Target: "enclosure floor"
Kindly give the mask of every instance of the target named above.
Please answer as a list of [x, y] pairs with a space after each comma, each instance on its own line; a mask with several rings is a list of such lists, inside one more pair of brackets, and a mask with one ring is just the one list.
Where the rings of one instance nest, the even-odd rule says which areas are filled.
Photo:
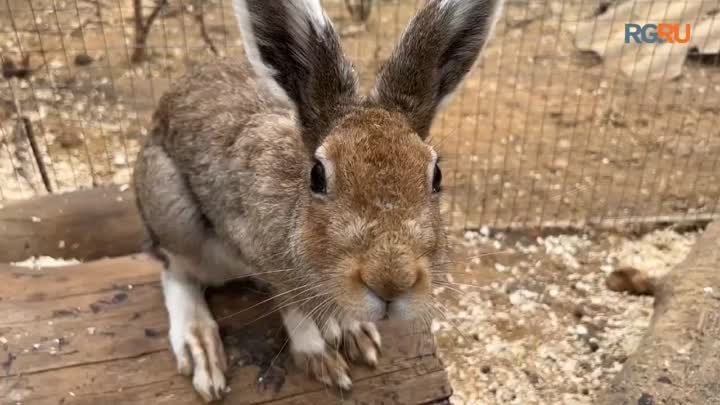
[[[192, 380], [178, 373], [168, 338], [169, 325], [160, 282], [161, 263], [146, 255], [134, 255], [94, 261], [66, 267], [20, 269], [0, 263], [0, 284], [5, 288], [0, 305], [0, 404], [53, 405], [63, 404], [86, 405], [197, 405], [204, 402], [193, 390]], [[309, 377], [304, 364], [295, 364], [289, 352], [288, 338], [277, 310], [269, 301], [263, 287], [245, 279], [207, 290], [208, 304], [217, 321], [227, 361], [227, 388], [222, 403], [244, 405], [333, 404], [444, 405], [451, 393], [447, 376], [429, 331], [411, 322], [382, 322], [377, 325], [383, 341], [382, 356], [374, 367], [354, 365], [351, 372], [352, 390], [348, 392], [335, 390]], [[58, 265], [57, 261], [42, 259], [23, 264]]]
[[511, 235], [497, 238], [469, 232], [457, 241], [459, 261], [453, 276], [456, 286], [438, 289], [440, 307], [434, 324], [441, 353], [447, 365], [454, 391], [454, 405], [505, 405], [509, 404], [538, 405], [591, 405], [600, 391], [608, 385], [638, 344], [648, 325], [652, 310], [652, 298], [632, 296], [609, 291], [605, 285], [606, 275], [615, 268], [630, 266], [656, 277], [668, 271], [686, 256], [695, 240], [696, 234], [680, 234], [663, 229], [638, 239], [606, 234], [589, 237], [581, 235], [563, 235], [536, 240]]
[[[436, 285], [432, 326], [440, 354], [446, 366], [454, 392], [454, 405], [583, 405], [590, 404], [609, 383], [638, 344], [648, 325], [652, 310], [652, 298], [631, 296], [612, 292], [605, 287], [605, 278], [614, 268], [633, 267], [653, 277], [660, 277], [685, 258], [698, 235], [694, 233], [679, 234], [671, 230], [659, 230], [637, 239], [612, 234], [586, 235], [561, 235], [535, 239], [526, 236], [498, 234], [489, 236], [473, 232], [452, 236], [455, 260], [446, 286]], [[45, 257], [14, 264], [30, 267], [54, 267], [73, 263]]]

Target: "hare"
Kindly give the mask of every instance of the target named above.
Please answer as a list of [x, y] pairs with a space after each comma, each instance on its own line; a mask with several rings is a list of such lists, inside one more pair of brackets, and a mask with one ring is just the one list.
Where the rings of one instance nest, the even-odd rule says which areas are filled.
[[134, 173], [137, 204], [150, 241], [149, 250], [164, 261], [162, 284], [170, 323], [169, 338], [179, 372], [191, 376], [195, 390], [206, 401], [220, 399], [226, 389], [226, 360], [217, 325], [203, 295], [204, 287], [243, 277], [256, 277], [273, 288], [275, 308], [281, 313], [294, 360], [317, 380], [342, 389], [351, 389], [348, 361], [376, 365], [382, 341], [374, 322], [386, 318], [403, 320], [427, 315], [432, 304], [431, 287], [447, 270], [447, 240], [440, 213], [442, 176], [436, 151], [426, 142], [433, 118], [473, 66], [486, 43], [501, 10], [501, 0], [432, 0], [413, 18], [368, 96], [360, 96], [355, 71], [343, 54], [338, 37], [318, 0], [233, 0], [248, 61], [222, 61], [193, 68], [162, 97], [153, 118], [153, 128], [138, 157]]

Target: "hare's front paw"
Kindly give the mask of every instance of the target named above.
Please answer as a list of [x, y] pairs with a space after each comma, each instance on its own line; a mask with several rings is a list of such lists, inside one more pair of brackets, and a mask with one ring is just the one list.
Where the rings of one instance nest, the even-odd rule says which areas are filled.
[[307, 350], [295, 347], [291, 349], [295, 361], [297, 366], [307, 371], [312, 377], [326, 385], [338, 387], [344, 390], [351, 390], [352, 382], [349, 376], [349, 369], [347, 363], [336, 349], [326, 344], [322, 350]]
[[200, 324], [190, 325], [182, 330], [170, 330], [171, 341], [177, 362], [178, 371], [182, 374], [193, 377], [193, 385], [197, 393], [207, 402], [221, 399], [226, 389], [225, 372], [227, 368], [226, 358], [216, 323], [212, 320]]
[[380, 335], [375, 325], [369, 322], [347, 321], [339, 323], [333, 318], [326, 319], [321, 332], [314, 320], [297, 309], [292, 309], [283, 314], [284, 323], [290, 337], [291, 351], [298, 366], [305, 369], [312, 377], [329, 386], [336, 386], [348, 391], [352, 384], [348, 372], [348, 366], [346, 360], [363, 363], [372, 366], [377, 364], [381, 343]]
[[291, 309], [283, 312], [283, 319], [290, 341], [290, 349], [297, 366], [306, 371], [315, 379], [329, 386], [335, 386], [348, 391], [352, 384], [348, 371], [348, 365], [339, 352], [336, 343], [340, 341], [341, 332], [336, 322], [330, 345], [324, 340], [328, 337], [327, 332], [324, 337], [313, 318], [296, 309]]
[[357, 363], [363, 363], [373, 367], [377, 365], [381, 344], [381, 338], [376, 326], [373, 322], [344, 321], [340, 326], [335, 319], [329, 318], [323, 332], [327, 342], [341, 350], [347, 360]]
[[197, 393], [207, 402], [221, 399], [222, 395], [226, 390], [226, 383], [225, 372], [227, 368], [227, 361], [217, 324], [209, 310], [203, 296], [201, 287], [183, 276], [167, 271], [163, 275], [163, 285], [170, 322], [169, 338], [177, 363], [178, 370], [181, 374], [193, 377], [193, 385]]

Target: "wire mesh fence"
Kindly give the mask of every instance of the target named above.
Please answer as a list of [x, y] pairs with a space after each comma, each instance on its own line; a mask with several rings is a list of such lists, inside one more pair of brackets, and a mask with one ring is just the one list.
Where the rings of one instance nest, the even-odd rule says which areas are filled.
[[[444, 112], [435, 121], [430, 142], [440, 151], [447, 180], [445, 204], [449, 224], [454, 228], [499, 227], [533, 227], [555, 225], [620, 224], [637, 221], [670, 221], [715, 218], [720, 210], [720, 0], [632, 0], [599, 2], [595, 0], [511, 0], [482, 61]], [[3, 72], [0, 87], [0, 203], [109, 183], [128, 184], [137, 151], [147, 131], [154, 105], [165, 89], [190, 65], [220, 57], [242, 58], [242, 48], [230, 0], [0, 0], [0, 51]], [[364, 90], [369, 87], [410, 17], [425, 2], [420, 0], [324, 0], [324, 5], [341, 36], [345, 51], [357, 66]], [[628, 23], [690, 23], [694, 35], [689, 43], [639, 44], [625, 42], [624, 25]]]

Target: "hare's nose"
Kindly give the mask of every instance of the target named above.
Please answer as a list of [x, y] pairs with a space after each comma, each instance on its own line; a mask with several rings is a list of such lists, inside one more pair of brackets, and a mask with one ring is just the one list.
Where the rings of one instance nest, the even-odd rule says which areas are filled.
[[419, 271], [414, 269], [400, 270], [395, 269], [386, 271], [375, 271], [367, 269], [363, 269], [360, 273], [361, 279], [364, 285], [377, 296], [386, 302], [391, 302], [414, 287], [418, 282], [420, 278]]

